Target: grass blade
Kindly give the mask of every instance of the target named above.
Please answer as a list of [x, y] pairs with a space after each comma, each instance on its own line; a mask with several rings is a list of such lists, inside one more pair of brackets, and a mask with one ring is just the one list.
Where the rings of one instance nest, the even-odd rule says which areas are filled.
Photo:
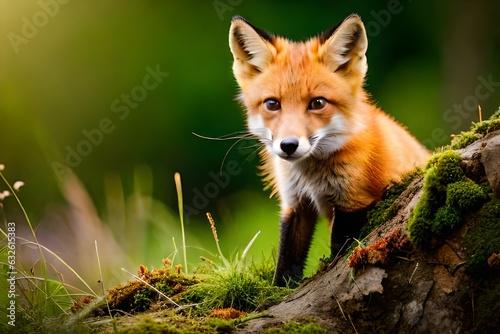
[[184, 260], [185, 272], [187, 276], [188, 274], [187, 257], [186, 247], [185, 234], [184, 223], [183, 204], [182, 187], [180, 174], [176, 172], [174, 175], [174, 177], [177, 193], [178, 202], [179, 214], [181, 225], [182, 240], [183, 246]]

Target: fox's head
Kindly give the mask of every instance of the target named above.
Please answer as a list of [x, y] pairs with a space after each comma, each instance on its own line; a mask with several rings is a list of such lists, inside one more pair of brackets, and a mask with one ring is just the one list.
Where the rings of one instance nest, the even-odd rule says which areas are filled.
[[363, 123], [357, 111], [366, 99], [363, 85], [367, 67], [366, 57], [367, 39], [364, 26], [359, 16], [351, 15], [338, 25], [304, 42], [293, 42], [281, 37], [276, 36], [254, 26], [241, 17], [234, 17], [230, 28], [229, 43], [234, 58], [233, 71], [241, 90], [240, 99], [247, 111], [247, 122], [249, 131], [265, 144], [270, 152], [286, 160], [293, 161], [312, 156], [319, 158], [326, 157], [340, 148], [352, 134], [359, 130]]

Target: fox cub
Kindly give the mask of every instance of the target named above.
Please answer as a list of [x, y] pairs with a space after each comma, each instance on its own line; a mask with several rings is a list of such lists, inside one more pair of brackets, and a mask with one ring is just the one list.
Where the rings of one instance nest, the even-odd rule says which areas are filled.
[[280, 241], [274, 284], [284, 286], [288, 280], [300, 280], [318, 216], [325, 215], [331, 226], [331, 252], [336, 255], [349, 236], [355, 236], [366, 219], [366, 211], [381, 198], [384, 189], [391, 181], [400, 179], [401, 175], [425, 164], [430, 154], [405, 128], [374, 105], [363, 88], [367, 67], [366, 53], [367, 39], [365, 28], [359, 16], [353, 14], [336, 26], [304, 42], [295, 42], [276, 36], [254, 26], [240, 16], [233, 17], [230, 29], [229, 44], [234, 59], [233, 72], [241, 91], [239, 99], [247, 111], [247, 129], [267, 148], [261, 152], [262, 167], [266, 182], [279, 196], [281, 208]]

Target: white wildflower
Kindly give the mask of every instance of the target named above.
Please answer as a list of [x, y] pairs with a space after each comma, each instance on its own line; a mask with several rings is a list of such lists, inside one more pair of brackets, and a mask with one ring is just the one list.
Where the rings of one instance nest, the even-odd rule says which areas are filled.
[[13, 189], [18, 192], [19, 192], [19, 189], [26, 184], [22, 181], [16, 181], [13, 186]]

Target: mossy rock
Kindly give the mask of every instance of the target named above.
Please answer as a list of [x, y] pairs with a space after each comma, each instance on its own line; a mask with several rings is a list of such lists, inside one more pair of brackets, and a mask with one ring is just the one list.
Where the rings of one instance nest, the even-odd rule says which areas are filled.
[[454, 151], [450, 150], [435, 155], [430, 159], [426, 167], [422, 197], [415, 207], [407, 225], [411, 241], [420, 246], [429, 246], [438, 239], [444, 238], [461, 224], [465, 215], [479, 208], [490, 199], [483, 187], [466, 177], [460, 165], [462, 159], [460, 155]]
[[485, 120], [479, 123], [473, 123], [469, 131], [464, 131], [459, 134], [454, 136], [450, 146], [447, 148], [456, 150], [457, 149], [461, 149], [469, 145], [478, 140], [483, 138], [489, 133], [500, 130], [500, 108], [487, 120]]
[[490, 195], [493, 198], [487, 203], [471, 218], [472, 226], [467, 233], [464, 240], [464, 245], [468, 252], [470, 257], [466, 264], [467, 272], [473, 276], [480, 278], [492, 273], [494, 269], [490, 268], [487, 262], [488, 258], [494, 253], [500, 252], [500, 199], [493, 197], [491, 193]]

